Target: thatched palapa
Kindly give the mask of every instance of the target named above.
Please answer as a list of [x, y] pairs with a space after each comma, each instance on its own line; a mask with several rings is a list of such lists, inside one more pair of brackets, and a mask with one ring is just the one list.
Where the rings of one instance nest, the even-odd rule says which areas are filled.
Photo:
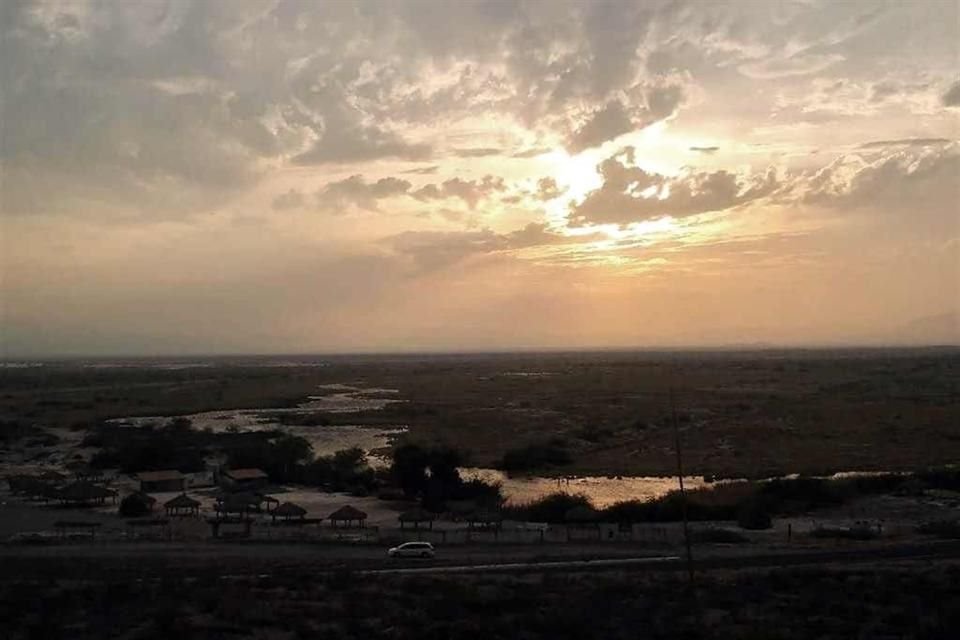
[[185, 493], [183, 493], [168, 501], [164, 505], [168, 516], [179, 517], [199, 515], [200, 502], [190, 497]]
[[350, 527], [356, 526], [362, 528], [365, 526], [365, 521], [368, 517], [366, 513], [349, 505], [347, 505], [335, 511], [328, 517], [333, 527], [341, 526]]

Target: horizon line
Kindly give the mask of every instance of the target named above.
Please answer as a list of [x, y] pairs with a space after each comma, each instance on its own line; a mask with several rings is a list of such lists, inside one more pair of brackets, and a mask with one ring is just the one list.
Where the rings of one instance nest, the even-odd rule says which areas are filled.
[[759, 342], [755, 343], [729, 343], [714, 345], [615, 346], [551, 347], [547, 346], [525, 347], [442, 349], [377, 350], [244, 352], [226, 352], [140, 353], [43, 354], [1, 355], [0, 362], [8, 363], [26, 360], [44, 362], [87, 360], [129, 359], [135, 360], [150, 359], [243, 358], [278, 358], [282, 357], [303, 358], [329, 357], [336, 358], [350, 357], [447, 356], [465, 356], [526, 354], [652, 353], [705, 352], [751, 352], [857, 350], [913, 350], [960, 349], [960, 343], [829, 343], [785, 344]]

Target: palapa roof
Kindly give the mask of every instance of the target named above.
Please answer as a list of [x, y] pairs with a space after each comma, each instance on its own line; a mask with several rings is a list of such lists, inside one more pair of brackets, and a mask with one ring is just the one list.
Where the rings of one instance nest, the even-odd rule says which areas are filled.
[[599, 513], [594, 509], [585, 505], [579, 505], [572, 508], [566, 512], [564, 517], [567, 522], [596, 522], [599, 518]]
[[357, 509], [350, 505], [345, 505], [331, 514], [328, 518], [330, 520], [364, 520], [368, 517], [366, 513]]
[[291, 502], [284, 502], [273, 511], [272, 515], [279, 517], [302, 517], [306, 515], [307, 511], [302, 507]]
[[144, 492], [138, 491], [133, 493], [128, 497], [130, 498], [138, 500], [146, 504], [152, 505], [158, 502], [156, 498]]
[[185, 492], [179, 495], [166, 502], [164, 506], [167, 508], [197, 508], [200, 506], [200, 502], [190, 497]]
[[138, 473], [137, 477], [140, 481], [155, 482], [177, 480], [182, 480], [186, 476], [177, 470], [160, 470], [156, 471], [146, 471]]
[[426, 522], [435, 520], [436, 516], [432, 513], [421, 508], [416, 508], [400, 514], [398, 518], [401, 522]]
[[245, 468], [241, 469], [227, 470], [223, 472], [225, 476], [234, 480], [250, 480], [267, 479], [268, 475], [263, 470], [256, 468]]
[[78, 481], [70, 484], [58, 491], [58, 497], [65, 500], [92, 500], [110, 497], [116, 495], [115, 491], [106, 488], [86, 481]]

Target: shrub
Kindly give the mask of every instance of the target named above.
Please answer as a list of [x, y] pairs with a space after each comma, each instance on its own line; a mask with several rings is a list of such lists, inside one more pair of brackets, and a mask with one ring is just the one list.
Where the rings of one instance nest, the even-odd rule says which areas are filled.
[[733, 530], [718, 528], [708, 528], [691, 531], [691, 541], [698, 543], [707, 543], [736, 544], [745, 543], [750, 540], [743, 535]]
[[940, 520], [923, 523], [917, 529], [919, 533], [926, 535], [932, 535], [944, 539], [960, 539], [960, 521], [956, 520]]
[[150, 505], [141, 495], [136, 493], [125, 497], [121, 502], [119, 506], [119, 514], [124, 517], [140, 517], [150, 514]]
[[772, 519], [768, 510], [762, 500], [754, 498], [744, 501], [741, 505], [738, 514], [737, 521], [739, 526], [744, 529], [753, 530], [764, 530], [772, 528]]
[[555, 438], [545, 442], [534, 443], [518, 448], [509, 450], [505, 453], [499, 465], [501, 469], [509, 473], [521, 472], [541, 469], [545, 467], [566, 465], [572, 463], [572, 457], [566, 448], [565, 443], [562, 439]]
[[509, 507], [506, 511], [516, 518], [537, 522], [560, 523], [564, 522], [566, 513], [572, 509], [581, 506], [592, 507], [589, 499], [583, 495], [577, 495], [558, 492], [543, 497], [527, 504]]

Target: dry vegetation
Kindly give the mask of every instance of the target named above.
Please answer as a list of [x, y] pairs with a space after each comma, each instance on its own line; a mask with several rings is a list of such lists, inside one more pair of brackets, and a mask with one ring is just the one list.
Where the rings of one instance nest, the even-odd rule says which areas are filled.
[[[96, 369], [64, 366], [4, 370], [0, 379], [0, 418], [11, 432], [31, 425], [83, 428], [105, 418], [133, 415], [182, 414], [217, 408], [290, 406], [317, 392], [317, 384], [338, 382], [397, 389], [406, 402], [388, 406], [385, 410], [350, 416], [352, 423], [407, 424], [414, 440], [447, 442], [469, 452], [472, 465], [494, 466], [507, 451], [556, 438], [562, 439], [573, 463], [547, 472], [654, 475], [674, 472], [668, 390], [675, 387], [688, 472], [724, 476], [769, 476], [792, 472], [821, 473], [840, 470], [903, 470], [955, 462], [960, 448], [960, 353], [957, 349], [768, 352], [537, 354], [515, 355], [357, 357], [322, 358], [327, 366], [271, 367], [269, 361], [219, 360], [214, 367], [169, 370], [153, 368]], [[321, 429], [324, 421], [337, 422], [338, 416], [309, 416]]]
[[148, 639], [153, 638], [341, 638], [445, 639], [628, 638], [886, 638], [947, 638], [960, 624], [960, 568], [952, 564], [930, 567], [903, 564], [889, 568], [801, 569], [700, 575], [696, 600], [690, 598], [680, 574], [628, 574], [378, 578], [347, 573], [274, 572], [270, 577], [219, 579], [214, 573], [184, 581], [172, 573], [161, 579], [145, 573], [142, 580], [113, 580], [98, 572], [73, 580], [68, 568], [59, 579], [36, 581], [8, 579], [0, 583], [0, 617], [10, 640], [47, 637]]

